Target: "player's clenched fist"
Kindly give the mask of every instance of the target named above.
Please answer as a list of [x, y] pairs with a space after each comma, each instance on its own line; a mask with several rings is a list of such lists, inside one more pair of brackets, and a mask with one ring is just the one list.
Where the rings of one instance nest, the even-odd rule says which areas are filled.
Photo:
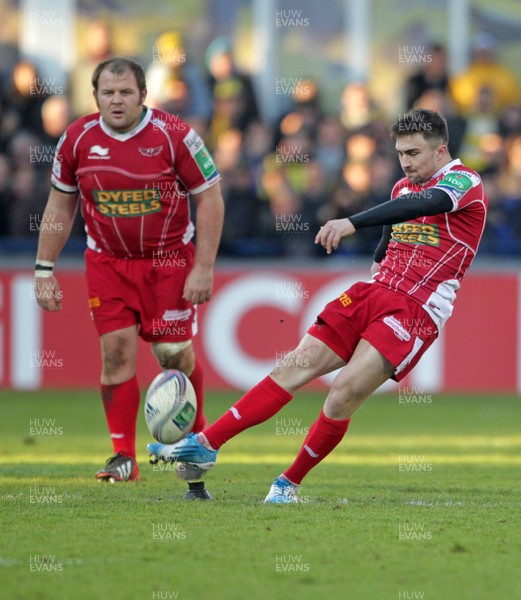
[[196, 263], [188, 275], [185, 284], [183, 294], [184, 299], [193, 304], [201, 304], [210, 300], [213, 283], [213, 269], [202, 267]]
[[315, 243], [320, 244], [325, 248], [328, 254], [330, 254], [334, 248], [336, 250], [342, 237], [352, 235], [356, 231], [350, 220], [347, 218], [339, 219], [331, 220], [321, 227], [315, 238]]
[[51, 277], [42, 278], [36, 277], [34, 281], [34, 291], [36, 300], [40, 307], [51, 312], [60, 310], [62, 307], [62, 292], [58, 283], [55, 277], [51, 275]]

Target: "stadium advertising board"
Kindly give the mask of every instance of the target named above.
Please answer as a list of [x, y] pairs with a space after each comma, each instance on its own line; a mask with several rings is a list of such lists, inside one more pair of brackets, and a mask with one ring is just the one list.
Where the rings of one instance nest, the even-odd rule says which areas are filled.
[[[353, 282], [367, 276], [360, 270], [349, 274], [305, 269], [253, 269], [244, 267], [217, 271], [213, 301], [200, 307], [198, 312], [199, 332], [196, 338], [196, 350], [205, 370], [207, 389], [247, 389], [267, 374], [294, 346], [327, 301], [340, 295]], [[58, 272], [63, 294], [63, 310], [58, 313], [45, 313], [35, 303], [31, 271], [7, 271], [0, 272], [0, 381], [3, 388], [26, 389], [53, 388], [90, 388], [98, 386], [100, 369], [99, 342], [93, 325], [90, 320], [84, 276], [80, 270]], [[440, 339], [426, 354], [407, 382], [410, 386], [432, 391], [515, 392], [520, 390], [519, 362], [520, 328], [519, 276], [515, 273], [472, 272], [467, 276], [456, 302], [454, 315], [449, 321]], [[138, 375], [142, 388], [146, 387], [159, 370], [148, 345], [140, 343]], [[330, 376], [312, 385], [326, 389]], [[487, 291], [494, 290], [493, 298]]]

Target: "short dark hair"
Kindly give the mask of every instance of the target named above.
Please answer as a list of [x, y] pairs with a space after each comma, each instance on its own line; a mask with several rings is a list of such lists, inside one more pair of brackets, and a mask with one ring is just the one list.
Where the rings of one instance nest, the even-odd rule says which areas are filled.
[[441, 142], [447, 145], [449, 138], [447, 123], [444, 117], [434, 111], [425, 109], [414, 109], [400, 115], [391, 128], [391, 138], [395, 141], [399, 137], [421, 133], [425, 140]]
[[92, 78], [92, 84], [95, 91], [98, 91], [99, 78], [103, 70], [107, 70], [116, 75], [122, 75], [125, 71], [129, 70], [134, 73], [137, 83], [139, 91], [142, 92], [146, 89], [146, 83], [145, 74], [142, 66], [132, 59], [125, 57], [113, 57], [98, 64], [93, 73]]

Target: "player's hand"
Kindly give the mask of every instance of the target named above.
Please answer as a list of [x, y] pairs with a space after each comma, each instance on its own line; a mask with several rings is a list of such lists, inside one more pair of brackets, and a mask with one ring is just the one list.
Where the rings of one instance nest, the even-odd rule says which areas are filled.
[[58, 282], [54, 276], [44, 278], [34, 278], [34, 291], [36, 300], [40, 307], [41, 307], [45, 310], [52, 312], [60, 310], [62, 307], [62, 295], [63, 295]]
[[328, 254], [337, 249], [341, 238], [347, 236], [352, 235], [356, 231], [350, 220], [347, 218], [342, 219], [337, 219], [328, 221], [320, 229], [315, 238], [315, 244], [321, 244], [326, 250]]
[[205, 267], [195, 264], [193, 268], [187, 277], [184, 288], [183, 295], [183, 299], [194, 304], [201, 304], [210, 300], [213, 284], [213, 267]]

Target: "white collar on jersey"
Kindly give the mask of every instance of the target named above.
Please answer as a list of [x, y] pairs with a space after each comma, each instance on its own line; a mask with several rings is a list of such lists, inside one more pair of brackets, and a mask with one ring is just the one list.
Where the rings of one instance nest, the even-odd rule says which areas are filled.
[[100, 127], [105, 133], [111, 137], [120, 141], [125, 141], [131, 138], [141, 131], [147, 126], [150, 121], [152, 117], [152, 110], [147, 107], [143, 107], [146, 108], [146, 114], [134, 129], [124, 133], [119, 133], [111, 129], [103, 120], [103, 119], [100, 115], [99, 119]]
[[452, 161], [445, 165], [436, 172], [429, 180], [430, 181], [437, 178], [440, 175], [446, 171], [450, 170], [453, 167], [457, 165], [461, 165], [462, 164], [460, 159], [453, 159]]

